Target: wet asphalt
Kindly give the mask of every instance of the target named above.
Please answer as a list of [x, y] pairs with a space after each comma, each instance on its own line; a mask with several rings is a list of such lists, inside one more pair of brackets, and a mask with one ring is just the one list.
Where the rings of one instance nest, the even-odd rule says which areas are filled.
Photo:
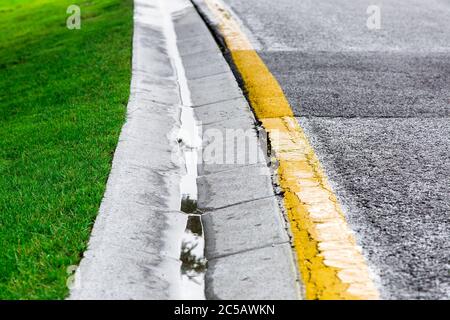
[[[300, 123], [306, 132], [318, 155], [368, 261], [376, 277], [383, 298], [400, 299], [450, 299], [450, 17], [450, 1], [442, 0], [421, 1], [417, 0], [376, 1], [372, 0], [277, 0], [225, 0], [242, 22], [263, 59], [282, 87]], [[369, 29], [366, 24], [369, 15], [366, 11], [369, 5], [378, 5], [380, 9], [380, 29]]]

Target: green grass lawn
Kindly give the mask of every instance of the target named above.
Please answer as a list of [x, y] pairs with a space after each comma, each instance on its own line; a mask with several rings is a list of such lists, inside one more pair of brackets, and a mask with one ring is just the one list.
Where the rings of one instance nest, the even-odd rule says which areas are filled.
[[[0, 241], [0, 299], [59, 299], [67, 297], [67, 266], [78, 264], [85, 248], [104, 192], [113, 154], [125, 116], [131, 71], [132, 0], [0, 0]], [[81, 30], [66, 29], [67, 7], [72, 4], [79, 5], [82, 13]]]

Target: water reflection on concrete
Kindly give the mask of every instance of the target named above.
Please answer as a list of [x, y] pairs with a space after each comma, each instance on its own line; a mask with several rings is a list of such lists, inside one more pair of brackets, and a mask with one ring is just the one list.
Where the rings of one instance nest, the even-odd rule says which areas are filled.
[[182, 241], [180, 259], [182, 261], [181, 270], [182, 294], [185, 299], [205, 299], [204, 289], [205, 285], [204, 281], [207, 263], [204, 253], [205, 242], [203, 235], [203, 228], [200, 214], [190, 214], [188, 217], [185, 233]]

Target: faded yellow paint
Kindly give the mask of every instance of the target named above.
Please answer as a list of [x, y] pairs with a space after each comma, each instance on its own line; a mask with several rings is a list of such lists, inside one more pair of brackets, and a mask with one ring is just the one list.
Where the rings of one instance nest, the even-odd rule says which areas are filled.
[[292, 110], [283, 92], [279, 86], [272, 85], [277, 82], [257, 53], [253, 50], [238, 50], [236, 51], [231, 51], [232, 59], [242, 78], [251, 104], [254, 108], [256, 113], [259, 118], [267, 118], [287, 116], [293, 116]]
[[241, 30], [238, 24], [221, 4], [214, 0], [212, 1], [205, 1], [209, 8], [217, 17], [220, 29], [226, 44], [231, 53], [233, 61], [241, 76], [244, 82], [248, 97], [258, 117], [262, 118], [266, 118], [286, 116], [293, 116], [292, 110], [281, 88], [272, 84], [278, 83], [265, 64], [254, 50], [252, 45], [246, 36]]
[[356, 244], [354, 237], [347, 224], [338, 202], [327, 180], [320, 163], [296, 119], [292, 117], [260, 119], [264, 128], [268, 132], [272, 147], [279, 162], [278, 173], [279, 182], [284, 192], [284, 202], [293, 235], [294, 246], [306, 291], [306, 299], [377, 299], [379, 295], [371, 279], [370, 274], [360, 249]]
[[258, 119], [268, 133], [272, 148], [279, 164], [278, 171], [279, 182], [284, 192], [284, 203], [293, 236], [293, 242], [306, 294], [306, 299], [379, 299], [379, 294], [372, 280], [364, 258], [346, 221], [337, 199], [328, 183], [322, 167], [298, 122], [293, 116], [292, 110], [280, 86], [252, 46], [249, 40], [241, 30], [238, 24], [217, 0], [204, 0], [217, 19], [218, 27], [231, 53], [232, 59], [242, 78], [251, 105]]

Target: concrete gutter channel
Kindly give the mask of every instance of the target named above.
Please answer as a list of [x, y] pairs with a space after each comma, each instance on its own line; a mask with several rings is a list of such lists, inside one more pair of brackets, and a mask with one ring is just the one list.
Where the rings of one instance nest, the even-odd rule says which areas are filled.
[[[180, 108], [182, 104], [177, 76], [168, 45], [167, 34], [163, 27], [165, 14], [171, 9], [177, 44], [190, 92], [190, 97], [195, 116], [203, 133], [203, 152], [214, 149], [215, 160], [236, 150], [212, 148], [218, 137], [223, 137], [223, 146], [234, 142], [236, 129], [249, 133], [249, 140], [258, 141], [258, 134], [252, 112], [234, 76], [209, 30], [191, 3], [186, 0], [145, 1], [135, 0], [135, 15], [133, 49], [133, 72], [127, 118], [120, 137], [106, 191], [87, 250], [76, 273], [75, 283], [71, 290], [69, 299], [182, 299], [197, 298], [184, 291], [180, 278], [180, 251], [188, 216], [180, 210], [180, 181], [186, 169], [177, 139], [180, 124]], [[198, 211], [201, 215], [206, 243], [204, 252], [208, 262], [205, 280], [205, 295], [207, 299], [296, 299], [300, 297], [299, 281], [287, 229], [272, 182], [272, 173], [263, 154], [263, 148], [259, 146], [257, 152], [259, 156], [254, 163], [209, 162], [201, 161], [198, 167]], [[246, 156], [251, 157], [251, 148], [246, 148]]]
[[[199, 167], [199, 197], [198, 206], [204, 213], [202, 217], [205, 230], [206, 246], [206, 256], [208, 260], [208, 270], [206, 276], [206, 297], [210, 299], [298, 299], [295, 268], [288, 236], [272, 185], [271, 174], [260, 147], [257, 163], [247, 164], [202, 163]], [[195, 9], [190, 4], [189, 7], [176, 15], [174, 19], [180, 52], [185, 67], [196, 117], [202, 123], [203, 137], [203, 149], [206, 153], [209, 143], [214, 143], [207, 133], [218, 133], [225, 138], [224, 147], [234, 137], [229, 135], [235, 128], [252, 133], [253, 141], [258, 141], [254, 117], [235, 78], [211, 34]], [[226, 148], [225, 153], [235, 152]], [[248, 160], [250, 155], [246, 154]]]

